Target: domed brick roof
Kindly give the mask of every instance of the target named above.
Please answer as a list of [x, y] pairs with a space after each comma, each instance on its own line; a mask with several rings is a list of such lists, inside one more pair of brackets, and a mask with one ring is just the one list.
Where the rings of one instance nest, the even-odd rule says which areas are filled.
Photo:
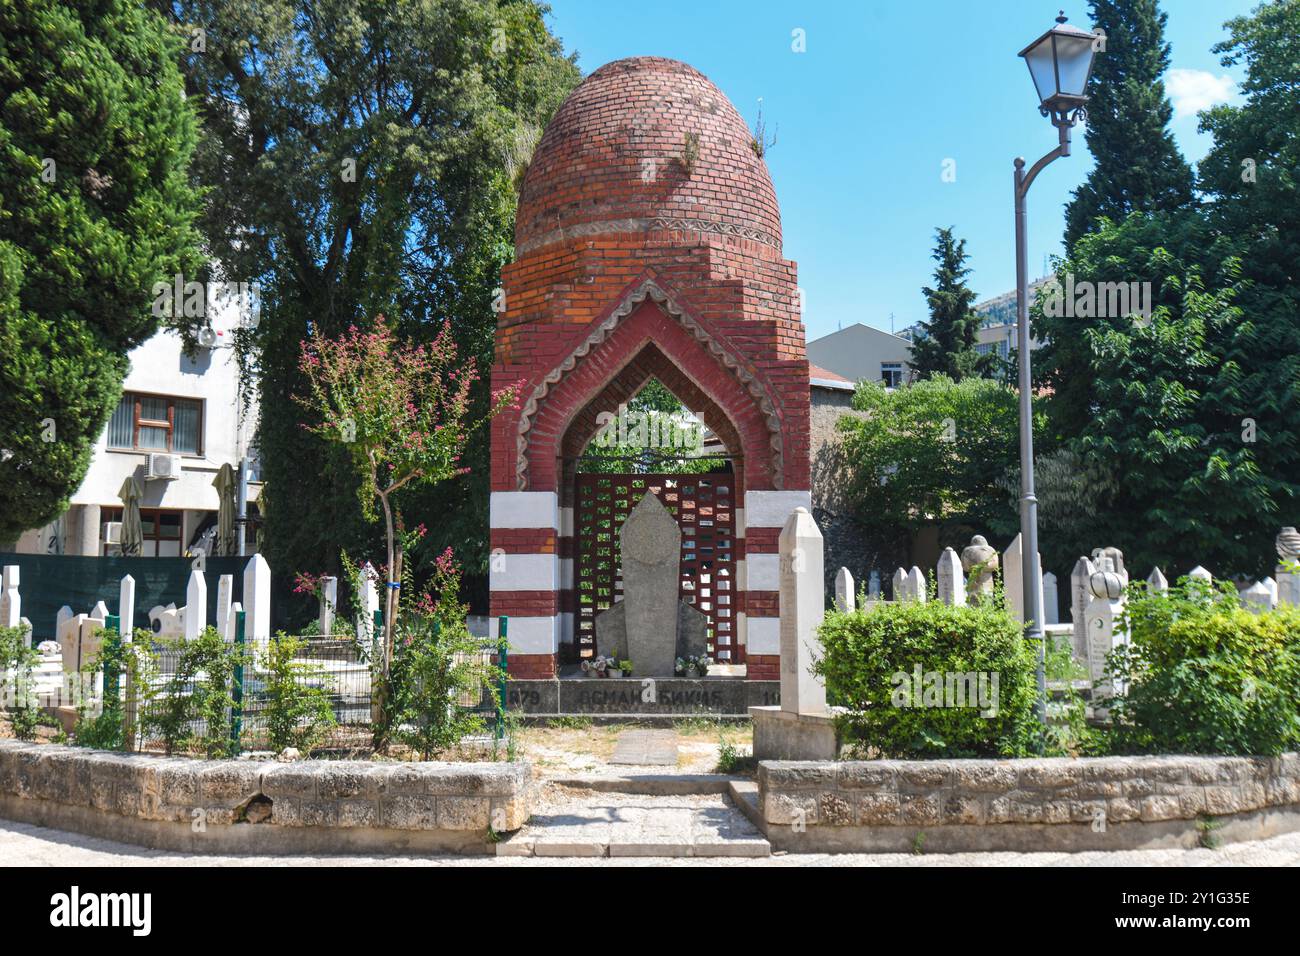
[[[638, 57], [611, 62], [589, 75], [564, 102], [545, 131], [527, 171], [518, 210], [515, 245], [519, 256], [567, 239], [623, 233], [690, 233], [736, 237], [762, 243], [781, 251], [779, 206], [765, 165], [752, 148], [748, 126], [727, 98], [701, 72], [679, 61], [654, 57]], [[699, 135], [698, 157], [688, 170], [685, 146], [689, 132]]]

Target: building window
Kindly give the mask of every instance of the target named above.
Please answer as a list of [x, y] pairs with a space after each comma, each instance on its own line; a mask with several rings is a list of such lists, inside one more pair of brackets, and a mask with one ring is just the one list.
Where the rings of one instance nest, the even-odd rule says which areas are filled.
[[903, 366], [901, 362], [881, 362], [881, 379], [886, 387], [897, 388], [903, 384]]
[[[154, 509], [142, 508], [140, 512], [143, 538], [142, 557], [179, 557], [183, 554], [182, 545], [183, 512], [178, 510]], [[106, 522], [121, 522], [123, 511], [122, 507], [106, 507], [101, 509], [101, 521]], [[101, 542], [102, 553], [107, 556], [117, 556], [121, 554], [119, 545]]]
[[200, 401], [125, 392], [108, 424], [108, 448], [194, 455], [202, 454], [202, 406]]

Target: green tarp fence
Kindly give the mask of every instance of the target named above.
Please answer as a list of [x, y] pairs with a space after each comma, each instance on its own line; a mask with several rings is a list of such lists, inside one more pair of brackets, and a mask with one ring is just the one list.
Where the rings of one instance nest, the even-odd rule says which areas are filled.
[[[135, 580], [135, 627], [149, 629], [149, 611], [155, 606], [173, 603], [178, 607], [186, 605], [186, 590], [193, 563], [190, 558], [108, 557], [16, 554], [0, 552], [0, 565], [18, 565], [20, 572], [21, 615], [32, 621], [34, 641], [53, 640], [58, 609], [67, 604], [75, 614], [89, 613], [98, 601], [103, 600], [111, 614], [118, 614], [120, 580], [129, 573]], [[222, 574], [233, 575], [232, 601], [242, 602], [243, 570], [250, 558], [246, 557], [206, 558], [204, 572], [207, 589], [207, 622], [215, 625], [218, 580]]]

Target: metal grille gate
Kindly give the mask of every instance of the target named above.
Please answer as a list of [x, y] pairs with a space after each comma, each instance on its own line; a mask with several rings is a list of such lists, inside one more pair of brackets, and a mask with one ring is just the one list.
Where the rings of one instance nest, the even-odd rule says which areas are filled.
[[736, 641], [735, 524], [734, 508], [735, 474], [623, 474], [581, 473], [577, 475], [575, 519], [575, 583], [577, 603], [575, 643], [579, 659], [596, 654], [595, 616], [622, 597], [621, 563], [618, 551], [619, 531], [624, 520], [647, 491], [656, 495], [677, 521], [682, 531], [679, 596], [708, 617], [711, 654], [718, 663], [743, 664], [745, 650]]

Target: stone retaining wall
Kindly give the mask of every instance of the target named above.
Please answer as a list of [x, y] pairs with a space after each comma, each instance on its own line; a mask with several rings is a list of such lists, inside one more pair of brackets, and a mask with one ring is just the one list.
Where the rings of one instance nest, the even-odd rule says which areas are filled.
[[1251, 839], [1300, 828], [1300, 755], [1292, 753], [1275, 759], [1179, 756], [1011, 760], [860, 761], [856, 762], [762, 761], [759, 767], [758, 814], [775, 848], [808, 851], [889, 851], [932, 850], [1093, 850], [1165, 845], [1193, 846], [1204, 837], [1207, 818], [1215, 818], [1215, 830], [1223, 839]]
[[0, 739], [0, 816], [154, 847], [192, 852], [434, 852], [490, 853], [489, 826], [498, 831], [518, 830], [529, 818], [530, 769], [527, 763], [393, 763], [322, 761], [282, 763], [229, 760], [216, 761], [105, 752]]

